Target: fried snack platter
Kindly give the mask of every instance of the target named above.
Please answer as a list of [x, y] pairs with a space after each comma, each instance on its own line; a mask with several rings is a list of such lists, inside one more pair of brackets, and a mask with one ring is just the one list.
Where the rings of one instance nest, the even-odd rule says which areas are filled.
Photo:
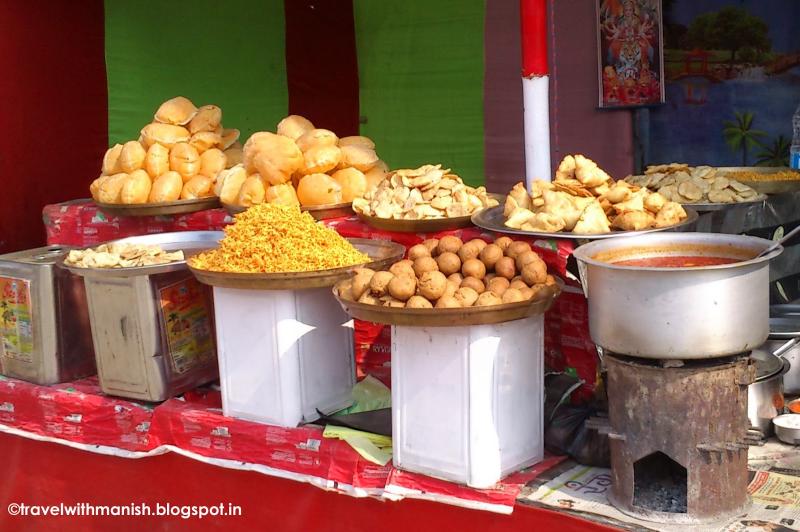
[[345, 239], [333, 230], [318, 223], [306, 212], [301, 212], [297, 206], [285, 206], [269, 204], [258, 204], [235, 216], [234, 223], [225, 228], [224, 237], [215, 247], [188, 260], [189, 267], [200, 282], [217, 287], [228, 288], [277, 290], [318, 288], [331, 286], [357, 268], [367, 266], [384, 267], [399, 259], [404, 251], [403, 246], [392, 242], [363, 239]]
[[773, 195], [794, 192], [800, 190], [800, 172], [787, 167], [720, 167], [716, 169], [725, 176], [736, 180], [752, 188], [761, 194]]
[[433, 232], [470, 226], [472, 214], [487, 207], [498, 205], [498, 200], [486, 191], [485, 187], [468, 187], [459, 176], [438, 165], [424, 165], [415, 169], [401, 169], [390, 172], [376, 187], [372, 188], [362, 196], [353, 200], [353, 209], [361, 220], [377, 229], [400, 232]]
[[687, 164], [671, 163], [672, 164], [648, 166], [643, 175], [628, 176], [624, 180], [631, 184], [647, 188], [662, 195], [668, 200], [691, 206], [701, 212], [705, 212], [723, 209], [736, 205], [757, 203], [764, 201], [766, 197], [747, 184], [736, 179], [733, 173], [720, 168], [705, 166], [691, 167]]
[[238, 143], [239, 131], [235, 129], [224, 129], [222, 125], [222, 110], [214, 105], [196, 106], [189, 99], [179, 96], [162, 103], [156, 111], [153, 121], [141, 130], [139, 139], [117, 144], [109, 149], [103, 157], [101, 176], [90, 185], [90, 193], [99, 207], [109, 213], [124, 216], [143, 216], [185, 213], [218, 207], [219, 203], [214, 194], [215, 179], [220, 172], [242, 160], [242, 146]]
[[409, 249], [408, 258], [395, 263], [387, 270], [357, 269], [353, 278], [339, 282], [334, 289], [334, 294], [347, 312], [360, 319], [399, 325], [424, 326], [443, 326], [488, 324], [519, 319], [545, 311], [560, 292], [561, 286], [556, 278], [548, 274], [546, 264], [527, 242], [515, 242], [505, 236], [491, 243], [477, 238], [465, 243], [455, 236], [449, 235], [438, 239], [430, 239]]

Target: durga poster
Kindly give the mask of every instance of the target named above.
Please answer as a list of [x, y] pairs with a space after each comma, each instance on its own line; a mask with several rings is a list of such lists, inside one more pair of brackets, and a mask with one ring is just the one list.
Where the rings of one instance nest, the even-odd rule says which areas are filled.
[[626, 107], [659, 104], [664, 102], [662, 37], [660, 0], [597, 0], [600, 95], [599, 101], [600, 107]]

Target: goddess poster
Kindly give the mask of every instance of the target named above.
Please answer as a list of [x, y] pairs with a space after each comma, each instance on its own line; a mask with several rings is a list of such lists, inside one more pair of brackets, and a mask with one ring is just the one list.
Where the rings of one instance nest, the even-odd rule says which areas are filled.
[[598, 0], [598, 43], [600, 92], [599, 105], [604, 108], [642, 106], [664, 103], [661, 15], [660, 0]]

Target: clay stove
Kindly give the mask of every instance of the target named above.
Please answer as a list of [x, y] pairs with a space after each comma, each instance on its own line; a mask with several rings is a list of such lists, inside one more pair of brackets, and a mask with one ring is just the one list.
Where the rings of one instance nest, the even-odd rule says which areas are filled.
[[683, 523], [707, 522], [741, 511], [748, 503], [747, 441], [747, 385], [754, 380], [754, 368], [746, 355], [693, 361], [671, 361], [664, 366], [661, 361], [606, 354], [604, 361], [607, 370], [609, 413], [607, 430], [610, 442], [613, 485], [609, 499], [612, 504], [629, 515], [652, 521]]

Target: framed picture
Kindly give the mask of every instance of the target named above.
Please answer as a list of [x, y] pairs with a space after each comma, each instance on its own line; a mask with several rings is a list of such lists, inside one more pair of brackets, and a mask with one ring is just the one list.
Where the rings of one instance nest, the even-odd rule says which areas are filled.
[[661, 0], [597, 0], [599, 107], [607, 108], [646, 106], [664, 103], [664, 77]]

